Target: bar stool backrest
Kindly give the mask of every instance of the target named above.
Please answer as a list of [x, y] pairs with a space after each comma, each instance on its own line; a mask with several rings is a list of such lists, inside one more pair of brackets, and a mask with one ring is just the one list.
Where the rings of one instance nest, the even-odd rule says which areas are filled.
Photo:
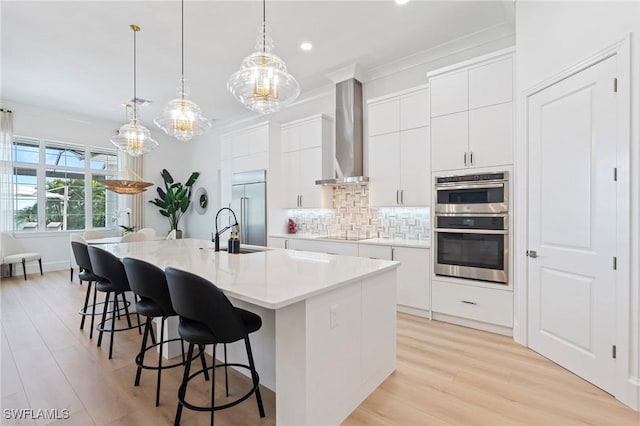
[[164, 271], [154, 265], [141, 260], [125, 257], [123, 261], [124, 266], [131, 289], [142, 298], [151, 300], [161, 307], [165, 316], [174, 316], [176, 313], [173, 308]]
[[79, 241], [71, 241], [71, 245], [76, 262], [79, 267], [89, 272], [93, 272], [90, 256], [89, 258], [88, 246], [84, 243]]
[[209, 281], [201, 277], [188, 272], [169, 267], [165, 269], [169, 290], [174, 310], [182, 317], [198, 322], [206, 326], [215, 337], [218, 343], [232, 343], [245, 337], [246, 333], [242, 321], [229, 300], [219, 288]]
[[131, 291], [130, 287], [124, 267], [121, 261], [114, 255], [102, 249], [95, 246], [88, 246], [89, 255], [94, 274], [104, 278], [110, 282], [114, 288], [115, 291]]

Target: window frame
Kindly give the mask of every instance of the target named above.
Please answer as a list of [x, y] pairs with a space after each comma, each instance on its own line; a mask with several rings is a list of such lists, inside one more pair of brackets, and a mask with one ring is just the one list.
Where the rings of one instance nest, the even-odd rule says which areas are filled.
[[[116, 174], [120, 159], [118, 150], [101, 147], [75, 144], [47, 139], [43, 139], [13, 135], [12, 140], [12, 170], [18, 168], [35, 170], [37, 178], [36, 183], [37, 188], [36, 201], [38, 206], [37, 217], [38, 227], [32, 231], [18, 230], [15, 218], [16, 211], [14, 211], [13, 228], [15, 234], [24, 235], [40, 234], [47, 235], [57, 235], [61, 233], [78, 232], [88, 229], [114, 230], [118, 227], [113, 225], [109, 219], [112, 212], [107, 211], [108, 200], [105, 198], [105, 227], [93, 227], [93, 188], [92, 183], [95, 176], [108, 176]], [[58, 231], [47, 230], [46, 202], [47, 170], [55, 170], [63, 172], [80, 173], [84, 175], [84, 198], [85, 208], [84, 227], [80, 229], [65, 229]], [[47, 157], [46, 153], [47, 147], [76, 151], [84, 153], [84, 167], [76, 167], [64, 165], [47, 164]], [[13, 160], [14, 145], [21, 142], [38, 146], [39, 163], [20, 162]], [[113, 155], [115, 159], [115, 169], [97, 169], [91, 168], [91, 154], [98, 154]], [[13, 204], [15, 210], [17, 195], [15, 191], [17, 183], [13, 183]], [[118, 211], [119, 197], [114, 193], [115, 200], [114, 211]]]

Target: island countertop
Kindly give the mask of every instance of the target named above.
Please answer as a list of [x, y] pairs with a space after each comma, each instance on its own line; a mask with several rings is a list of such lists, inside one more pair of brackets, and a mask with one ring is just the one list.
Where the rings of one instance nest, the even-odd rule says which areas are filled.
[[278, 309], [339, 287], [397, 267], [400, 262], [290, 250], [266, 248], [262, 251], [246, 254], [229, 254], [225, 251], [214, 252], [212, 243], [206, 240], [190, 239], [133, 242], [124, 244], [106, 244], [99, 247], [112, 253], [119, 258], [130, 257], [146, 261], [161, 268], [172, 267], [188, 271], [211, 281], [224, 291], [228, 296], [270, 309]]

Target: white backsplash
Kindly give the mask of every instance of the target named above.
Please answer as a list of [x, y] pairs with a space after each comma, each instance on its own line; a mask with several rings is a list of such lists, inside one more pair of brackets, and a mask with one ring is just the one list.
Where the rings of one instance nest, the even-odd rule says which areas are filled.
[[430, 209], [425, 207], [401, 207], [373, 208], [369, 207], [369, 189], [367, 184], [336, 186], [333, 190], [333, 209], [294, 209], [288, 210], [288, 217], [294, 220], [297, 225], [297, 232], [303, 234], [358, 237], [365, 238], [375, 238], [428, 239], [430, 231]]

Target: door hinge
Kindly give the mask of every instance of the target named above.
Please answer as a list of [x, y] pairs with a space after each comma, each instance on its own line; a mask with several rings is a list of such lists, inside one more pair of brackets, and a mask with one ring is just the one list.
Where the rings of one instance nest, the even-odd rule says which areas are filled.
[[615, 359], [617, 358], [617, 349], [616, 345], [613, 345], [612, 348], [612, 358]]
[[614, 78], [613, 87], [613, 92], [616, 92], [617, 94], [618, 88], [618, 79], [616, 78]]
[[617, 270], [617, 257], [613, 257], [613, 269], [616, 270]]

